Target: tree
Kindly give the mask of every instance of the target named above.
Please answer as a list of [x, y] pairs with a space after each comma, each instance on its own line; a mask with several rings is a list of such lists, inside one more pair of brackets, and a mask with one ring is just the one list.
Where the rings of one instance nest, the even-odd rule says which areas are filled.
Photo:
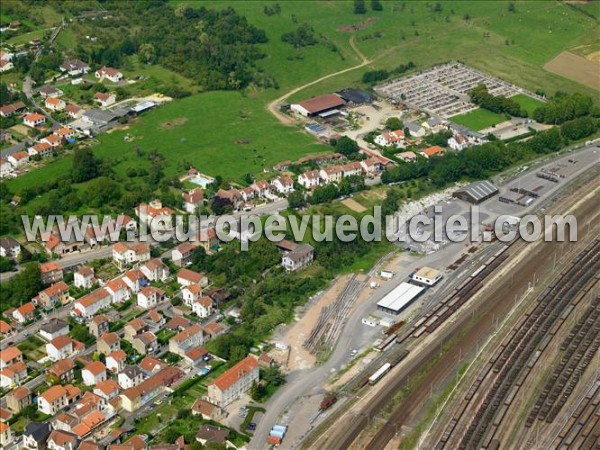
[[288, 207], [291, 209], [297, 209], [306, 206], [306, 201], [302, 192], [296, 191], [292, 192], [288, 195]]
[[514, 2], [510, 2], [508, 5], [508, 11], [512, 13], [516, 12], [516, 7]]
[[359, 147], [357, 143], [352, 139], [346, 136], [342, 136], [337, 142], [335, 147], [338, 152], [346, 156], [350, 156], [355, 154], [359, 151]]
[[385, 125], [386, 129], [391, 130], [399, 130], [403, 129], [404, 126], [402, 120], [396, 117], [391, 117], [386, 120]]
[[378, 0], [371, 0], [371, 9], [374, 11], [382, 11], [383, 9], [383, 7], [380, 1]]
[[83, 148], [75, 151], [71, 171], [71, 178], [74, 183], [79, 183], [87, 181], [96, 177], [99, 175], [99, 170], [100, 162], [94, 155], [91, 149], [87, 148]]
[[357, 14], [364, 14], [367, 12], [364, 0], [354, 0], [354, 13]]

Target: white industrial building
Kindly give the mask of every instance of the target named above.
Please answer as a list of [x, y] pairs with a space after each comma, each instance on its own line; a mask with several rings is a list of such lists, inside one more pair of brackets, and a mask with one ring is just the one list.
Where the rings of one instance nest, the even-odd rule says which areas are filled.
[[435, 269], [427, 267], [424, 267], [412, 274], [411, 279], [415, 282], [422, 285], [429, 286], [427, 287], [433, 286], [441, 280], [443, 276], [441, 272]]
[[425, 290], [426, 288], [403, 282], [390, 292], [381, 300], [377, 304], [377, 309], [387, 313], [397, 315], [401, 312]]

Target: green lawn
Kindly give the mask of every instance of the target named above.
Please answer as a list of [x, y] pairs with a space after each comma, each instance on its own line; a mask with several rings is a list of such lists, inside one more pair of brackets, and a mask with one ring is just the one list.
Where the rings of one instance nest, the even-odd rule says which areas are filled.
[[478, 131], [490, 127], [507, 120], [505, 116], [480, 108], [468, 113], [451, 117], [450, 120], [456, 123], [464, 126], [472, 130]]
[[531, 117], [536, 109], [543, 105], [543, 103], [536, 99], [524, 94], [518, 94], [510, 99], [518, 103], [527, 113]]

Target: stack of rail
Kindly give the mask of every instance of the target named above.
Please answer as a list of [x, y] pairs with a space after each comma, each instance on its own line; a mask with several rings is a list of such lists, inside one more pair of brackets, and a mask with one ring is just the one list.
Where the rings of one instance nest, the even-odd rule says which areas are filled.
[[356, 275], [353, 275], [333, 304], [323, 309], [318, 322], [307, 339], [304, 342], [303, 346], [312, 353], [316, 353], [331, 348], [335, 342], [341, 330], [343, 324], [352, 306], [358, 295], [364, 286], [364, 283], [359, 281]]

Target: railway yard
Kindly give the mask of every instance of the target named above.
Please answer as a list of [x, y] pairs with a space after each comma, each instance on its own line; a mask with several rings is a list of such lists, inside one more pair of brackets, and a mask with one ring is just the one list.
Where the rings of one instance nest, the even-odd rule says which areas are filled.
[[[444, 285], [436, 294], [438, 299], [406, 325], [391, 329], [376, 349], [381, 353], [364, 372], [356, 376], [341, 389], [343, 407], [338, 407], [303, 443], [303, 448], [368, 449], [396, 448], [409, 438], [420, 448], [434, 449], [563, 448], [597, 448], [600, 437], [600, 294], [598, 282], [600, 271], [600, 243], [598, 229], [598, 186], [593, 173], [546, 204], [545, 214], [574, 214], [578, 221], [578, 242], [495, 242], [484, 248], [476, 264]], [[427, 429], [419, 427], [416, 440], [413, 431], [433, 407], [434, 416]], [[433, 396], [455, 382], [446, 399], [439, 401]]]

